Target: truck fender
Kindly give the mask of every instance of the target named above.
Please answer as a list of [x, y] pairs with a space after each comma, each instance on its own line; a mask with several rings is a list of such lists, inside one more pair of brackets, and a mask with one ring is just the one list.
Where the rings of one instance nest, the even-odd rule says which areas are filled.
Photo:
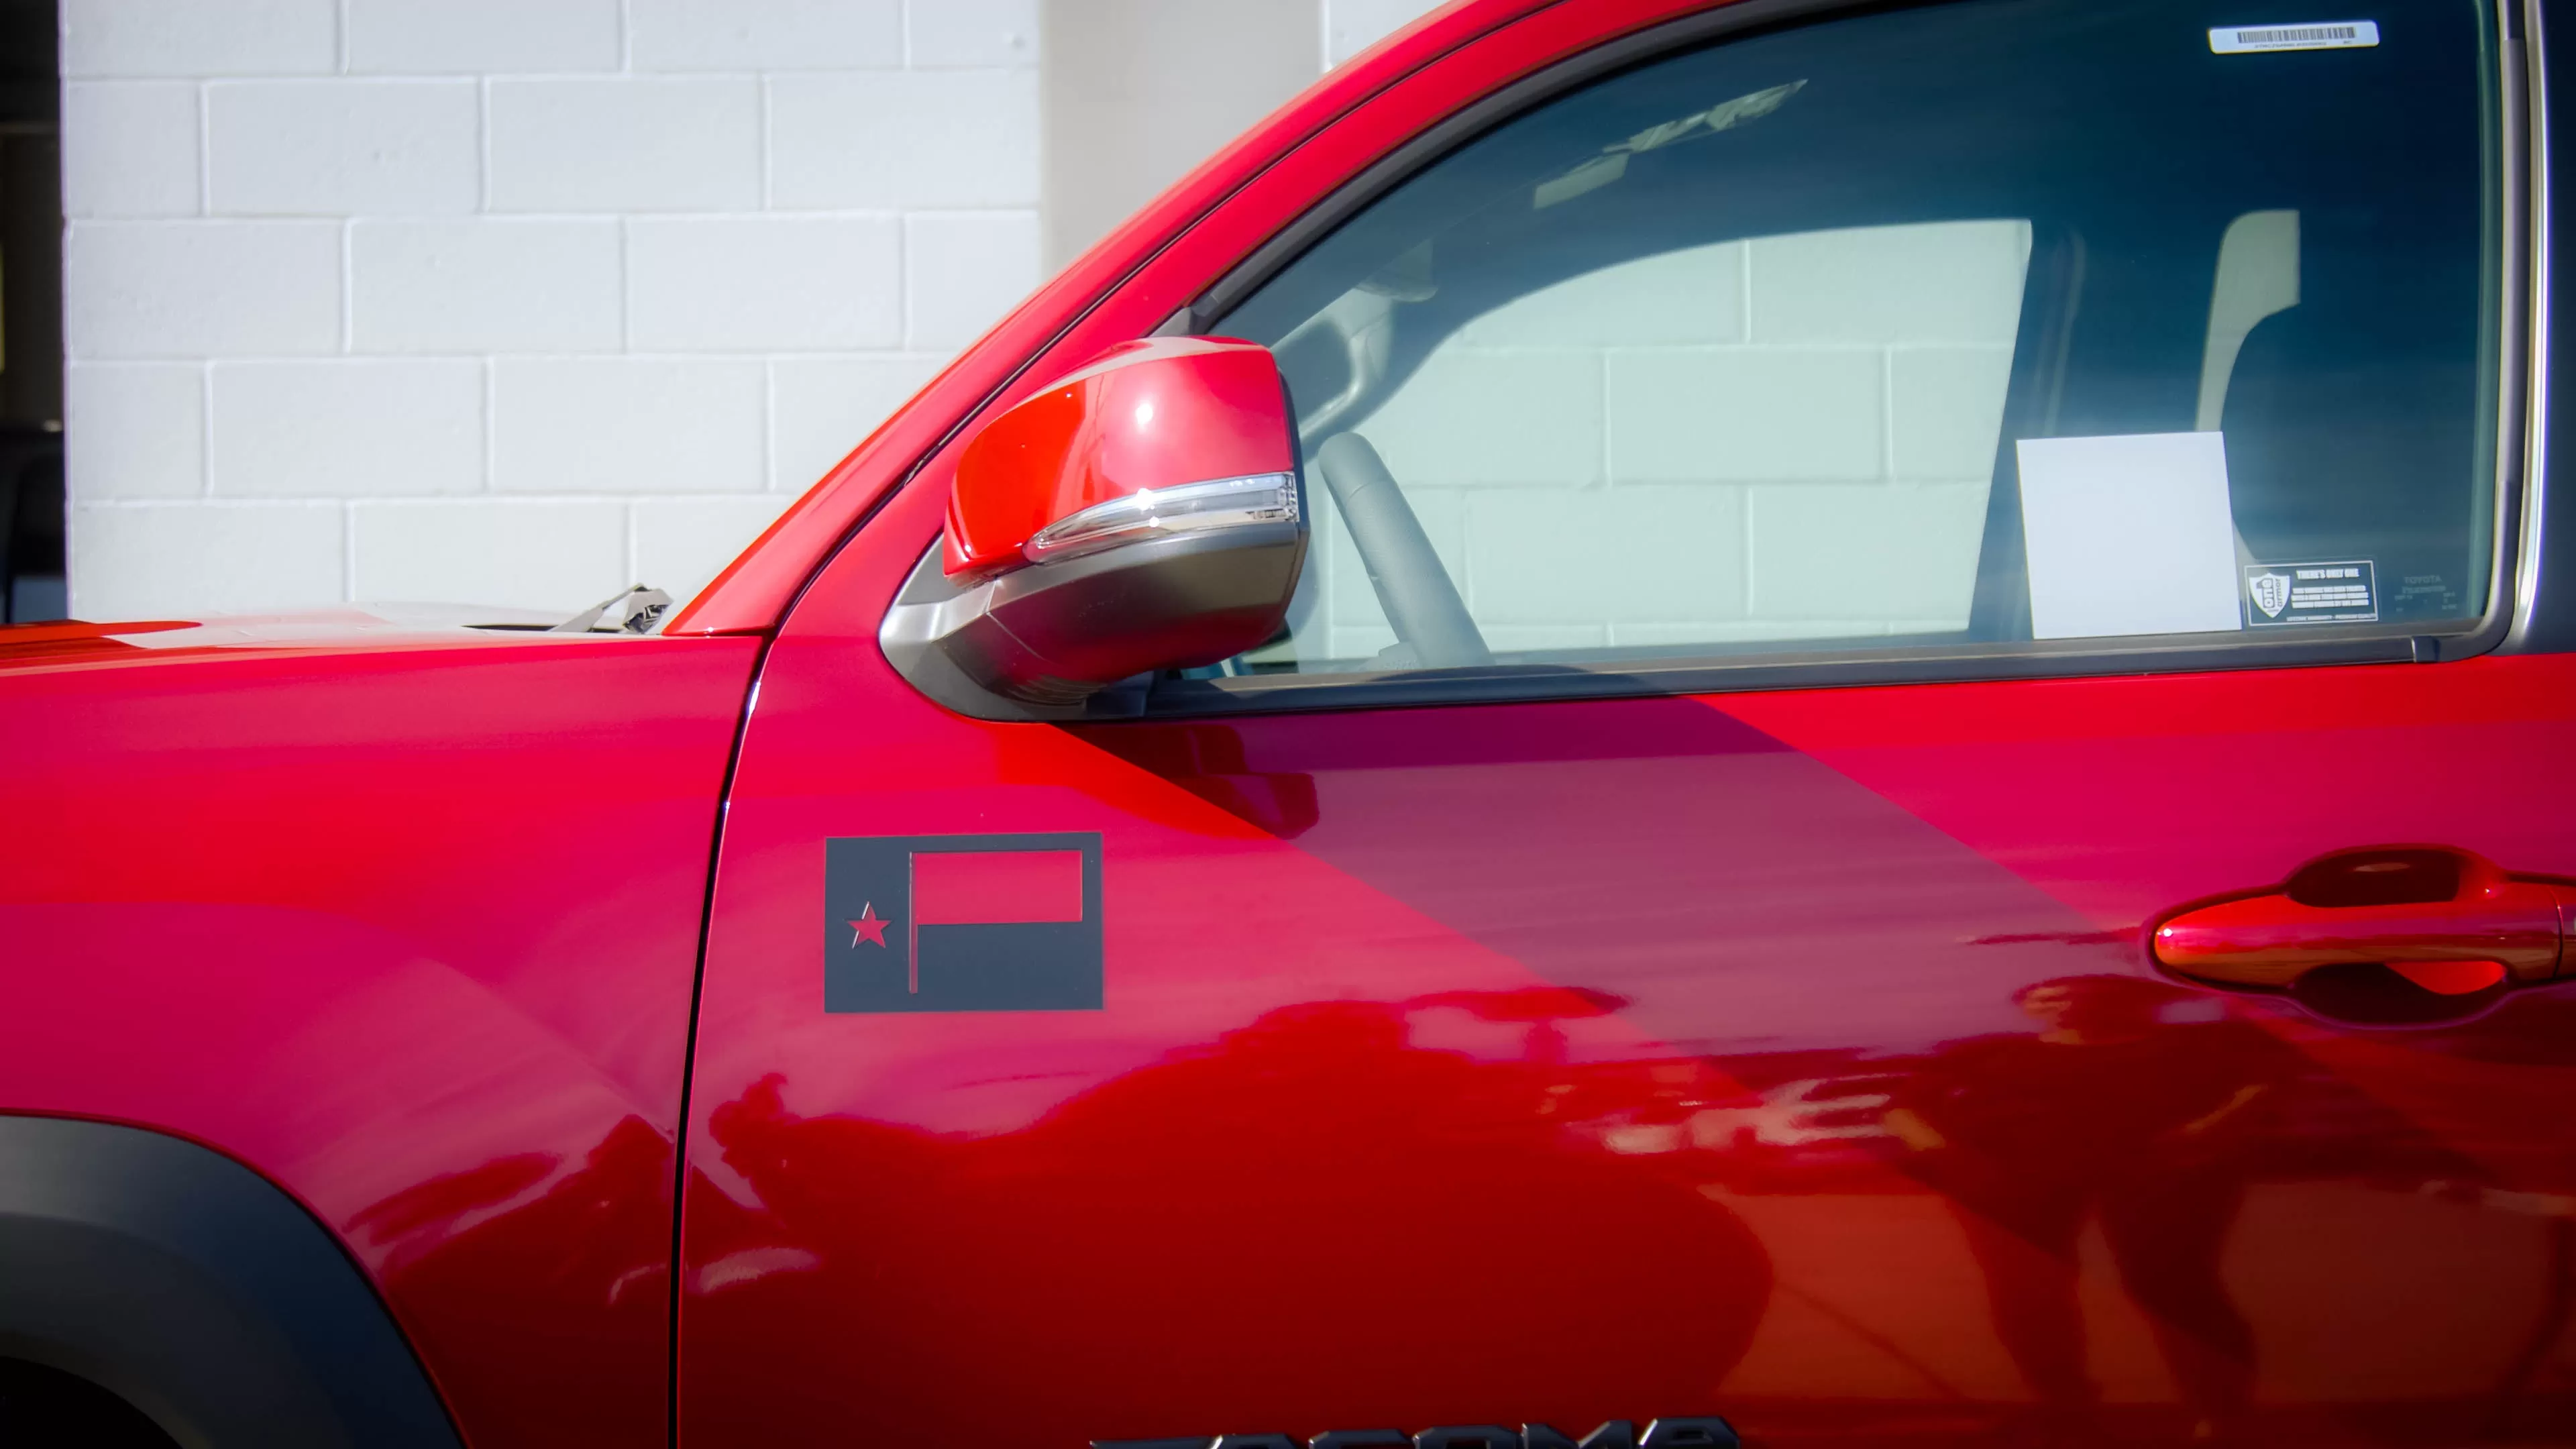
[[460, 1441], [422, 1368], [363, 1273], [304, 1206], [251, 1169], [209, 1148], [163, 1133], [86, 1120], [0, 1115], [0, 1353], [76, 1374], [124, 1398], [187, 1449], [264, 1445], [285, 1449], [460, 1449]]

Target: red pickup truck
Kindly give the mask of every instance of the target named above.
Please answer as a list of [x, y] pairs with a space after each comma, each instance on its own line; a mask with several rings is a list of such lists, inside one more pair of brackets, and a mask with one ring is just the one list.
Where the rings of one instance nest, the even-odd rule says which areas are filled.
[[14, 627], [0, 648], [0, 1435], [98, 1445], [920, 1445], [1675, 1449], [1707, 1445], [2576, 1443], [2576, 523], [2552, 386], [2555, 165], [2544, 31], [2560, 0], [2377, 0], [2360, 15], [2205, 0], [1467, 0], [1333, 72], [1049, 282], [840, 464], [693, 601], [553, 629], [391, 612]]

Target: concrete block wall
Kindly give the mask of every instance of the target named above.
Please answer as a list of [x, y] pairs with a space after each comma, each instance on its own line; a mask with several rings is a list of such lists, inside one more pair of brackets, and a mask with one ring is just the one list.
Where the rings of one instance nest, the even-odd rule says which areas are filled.
[[1320, 9], [1325, 66], [1339, 65], [1388, 34], [1437, 7], [1442, 0], [1321, 0]]
[[[950, 356], [1039, 280], [1039, 0], [62, 0], [67, 413], [73, 611], [91, 617], [267, 610], [359, 601], [455, 601], [569, 612], [633, 581], [690, 594]], [[1335, 64], [1431, 8], [1433, 0], [1315, 0], [1315, 68]]]
[[[1615, 266], [1535, 291], [1463, 328], [1357, 430], [1377, 447], [1406, 492], [1488, 641], [1498, 650], [1549, 650], [1924, 632], [1966, 625], [2030, 243], [2027, 223], [2008, 220], [1862, 228], [1701, 247]], [[1394, 639], [1325, 491], [1314, 488], [1321, 561], [1313, 616], [1300, 626], [1299, 655], [1363, 659]]]
[[399, 600], [470, 601], [568, 612], [635, 581], [691, 592], [951, 354], [1038, 282], [1037, 0], [64, 0], [67, 412], [73, 609], [91, 618]]

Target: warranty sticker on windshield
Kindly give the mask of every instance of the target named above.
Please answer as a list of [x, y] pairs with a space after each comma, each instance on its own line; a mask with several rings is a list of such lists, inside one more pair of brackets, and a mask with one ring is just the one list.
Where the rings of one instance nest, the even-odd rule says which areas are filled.
[[2375, 622], [2379, 617], [2374, 564], [2369, 560], [2289, 564], [2251, 564], [2243, 566], [2248, 625], [2255, 627], [2298, 624]]
[[2222, 55], [2252, 53], [2376, 47], [2380, 42], [2377, 24], [2371, 20], [2353, 21], [2307, 22], [2212, 28], [2207, 32], [2210, 51]]

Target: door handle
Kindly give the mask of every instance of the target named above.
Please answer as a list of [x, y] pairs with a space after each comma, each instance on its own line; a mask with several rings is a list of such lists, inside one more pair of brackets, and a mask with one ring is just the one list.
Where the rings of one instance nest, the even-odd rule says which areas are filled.
[[2192, 904], [2156, 923], [2149, 937], [2156, 962], [2180, 976], [2218, 986], [2288, 991], [2318, 967], [2381, 965], [2437, 996], [2464, 996], [2500, 986], [2551, 980], [2575, 965], [2564, 945], [2576, 931], [2576, 884], [2509, 874], [2476, 853], [2446, 847], [2393, 845], [2335, 852], [2305, 864], [2280, 887]]

